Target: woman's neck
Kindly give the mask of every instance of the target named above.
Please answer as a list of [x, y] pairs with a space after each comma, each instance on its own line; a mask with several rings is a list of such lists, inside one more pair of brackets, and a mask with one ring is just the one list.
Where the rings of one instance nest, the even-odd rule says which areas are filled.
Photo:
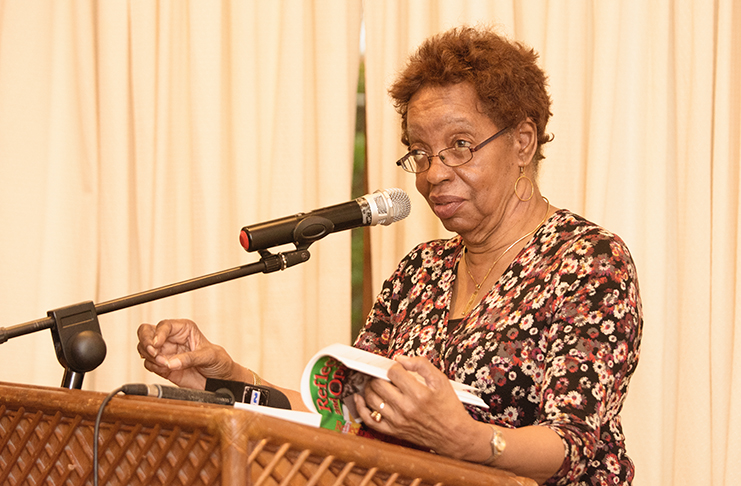
[[[488, 267], [512, 245], [517, 243], [525, 235], [532, 234], [551, 213], [548, 201], [537, 193], [532, 199], [526, 202], [517, 201], [496, 226], [487, 233], [480, 233], [460, 234], [467, 251], [466, 259], [471, 268]], [[512, 252], [513, 248], [506, 252]]]
[[513, 239], [509, 241], [502, 239], [505, 243], [486, 247], [478, 246], [479, 249], [484, 248], [484, 250], [477, 253], [470, 251], [464, 240], [464, 247], [458, 267], [456, 282], [453, 291], [451, 306], [451, 318], [460, 318], [465, 316], [481, 301], [528, 242], [530, 238], [543, 224], [553, 211], [548, 200], [542, 197], [542, 206], [537, 222], [531, 222], [532, 218], [528, 219], [528, 229], [519, 229], [519, 236], [510, 236], [512, 232], [506, 236]]

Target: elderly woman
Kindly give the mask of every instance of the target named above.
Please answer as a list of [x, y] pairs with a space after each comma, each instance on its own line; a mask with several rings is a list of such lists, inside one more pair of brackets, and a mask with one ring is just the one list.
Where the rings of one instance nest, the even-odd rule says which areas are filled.
[[[445, 227], [458, 236], [424, 243], [411, 250], [385, 284], [354, 346], [398, 360], [389, 374], [391, 381], [374, 380], [354, 400], [362, 420], [377, 431], [454, 458], [491, 465], [549, 484], [630, 484], [635, 468], [626, 454], [619, 413], [637, 360], [642, 326], [642, 314], [635, 268], [625, 244], [615, 235], [569, 211], [556, 209], [541, 195], [536, 178], [544, 144], [551, 140], [545, 130], [551, 112], [545, 77], [532, 50], [483, 29], [459, 28], [428, 39], [413, 56], [390, 91], [402, 119], [403, 142], [410, 151], [396, 163], [416, 177], [416, 186]], [[204, 387], [205, 376], [250, 381], [257, 375], [234, 362], [221, 347], [208, 342], [190, 320], [168, 320], [155, 326], [141, 325], [139, 350], [147, 368], [181, 385]], [[478, 388], [489, 409], [464, 406], [453, 393], [449, 378]], [[302, 407], [298, 393], [287, 391], [297, 409]], [[419, 382], [411, 371], [423, 376], [425, 383]]]

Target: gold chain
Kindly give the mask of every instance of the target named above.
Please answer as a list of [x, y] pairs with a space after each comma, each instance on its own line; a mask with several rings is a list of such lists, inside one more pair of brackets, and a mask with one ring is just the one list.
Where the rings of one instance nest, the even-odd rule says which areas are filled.
[[490, 267], [480, 284], [476, 281], [470, 270], [470, 267], [467, 260], [467, 252], [465, 248], [463, 257], [466, 265], [466, 271], [473, 282], [475, 286], [475, 288], [464, 309], [463, 316], [467, 315], [476, 299], [483, 284], [484, 284], [494, 268], [504, 255], [518, 243], [527, 237], [535, 233], [544, 223], [550, 210], [550, 201], [545, 197], [542, 198], [547, 202], [547, 209], [543, 218], [539, 224], [535, 228], [518, 239], [503, 251]]

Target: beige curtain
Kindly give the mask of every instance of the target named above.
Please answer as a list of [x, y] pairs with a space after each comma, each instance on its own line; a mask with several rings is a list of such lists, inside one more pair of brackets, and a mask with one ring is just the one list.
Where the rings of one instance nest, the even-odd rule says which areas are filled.
[[[350, 199], [361, 14], [361, 1], [136, 0], [80, 1], [0, 0], [0, 198], [3, 228], [0, 249], [0, 327], [8, 327], [45, 316], [48, 310], [86, 300], [101, 302], [257, 261], [260, 257], [243, 251], [237, 240], [241, 227]], [[350, 232], [343, 232], [312, 245], [310, 261], [282, 272], [248, 277], [99, 317], [108, 352], [105, 363], [85, 377], [84, 388], [108, 391], [126, 382], [159, 381], [144, 370], [135, 348], [137, 325], [171, 317], [189, 317], [199, 322], [210, 340], [223, 344], [235, 358], [277, 383], [296, 387], [304, 364], [321, 345], [350, 341]], [[0, 347], [0, 381], [59, 386], [62, 376], [48, 330], [12, 339]]]
[[[367, 34], [366, 77], [370, 186], [399, 186], [414, 194], [413, 180], [392, 164], [405, 151], [399, 141], [399, 122], [385, 91], [407, 55], [428, 35], [464, 23], [491, 23], [511, 37], [535, 47], [550, 78], [554, 116], [549, 128], [556, 138], [547, 148], [539, 183], [554, 205], [573, 210], [621, 235], [631, 249], [638, 268], [644, 307], [645, 327], [641, 360], [625, 405], [624, 420], [628, 449], [637, 466], [636, 485], [731, 485], [741, 483], [741, 264], [740, 185], [741, 137], [741, 5], [734, 0], [628, 1], [614, 2], [585, 1], [368, 0], [363, 4]], [[373, 236], [373, 278], [376, 291], [403, 255], [416, 243], [446, 234], [415, 193], [411, 218]]]
[[[0, 0], [0, 328], [42, 317], [48, 310], [85, 300], [104, 301], [257, 260], [237, 245], [238, 230], [245, 225], [349, 199], [353, 121], [361, 12], [360, 0], [306, 1]], [[741, 116], [741, 6], [732, 0], [628, 0], [619, 2], [515, 0], [368, 0], [361, 6], [365, 20], [369, 188], [402, 187], [414, 198], [412, 216], [387, 228], [373, 228], [373, 281], [376, 289], [406, 251], [421, 241], [446, 234], [417, 195], [411, 179], [392, 164], [402, 154], [396, 117], [385, 90], [404, 59], [427, 35], [461, 23], [493, 22], [503, 32], [538, 49], [550, 78], [555, 110], [550, 129], [557, 137], [547, 150], [539, 183], [554, 205], [574, 210], [624, 237], [639, 269], [646, 323], [641, 360], [623, 413], [629, 451], [637, 465], [636, 485], [731, 485], [741, 482], [741, 287], [739, 283]], [[306, 360], [321, 344], [349, 340], [349, 233], [338, 233], [312, 246], [310, 262], [277, 274], [249, 277], [100, 317], [109, 353], [103, 365], [85, 377], [86, 388], [108, 391], [125, 382], [150, 381], [134, 349], [137, 324], [169, 317], [194, 317], [212, 340], [223, 344], [239, 360], [279, 384], [294, 385]], [[0, 380], [56, 386], [62, 377], [47, 330], [13, 339], [0, 346]]]

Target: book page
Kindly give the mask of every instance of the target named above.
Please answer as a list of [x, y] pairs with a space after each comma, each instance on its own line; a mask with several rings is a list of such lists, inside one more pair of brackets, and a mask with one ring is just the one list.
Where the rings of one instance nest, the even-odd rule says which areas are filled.
[[234, 407], [245, 410], [270, 416], [301, 424], [317, 427], [320, 426], [321, 415], [317, 413], [292, 410], [263, 406], [239, 402], [235, 402]]

